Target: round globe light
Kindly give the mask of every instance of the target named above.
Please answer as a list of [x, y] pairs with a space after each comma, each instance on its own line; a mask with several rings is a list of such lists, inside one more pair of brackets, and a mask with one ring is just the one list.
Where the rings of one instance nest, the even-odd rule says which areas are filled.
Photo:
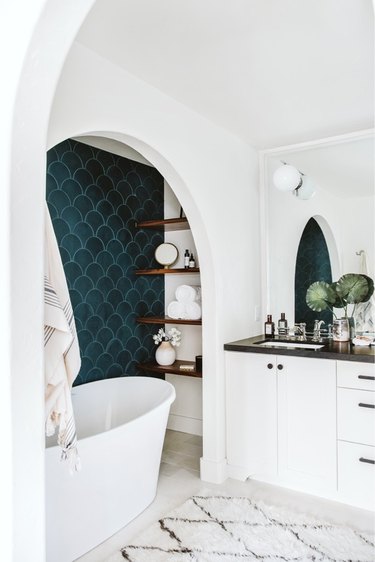
[[300, 199], [305, 200], [307, 200], [313, 197], [315, 193], [315, 185], [311, 178], [305, 175], [304, 175], [302, 179], [302, 185], [295, 192], [296, 196]]
[[276, 188], [282, 191], [292, 191], [296, 189], [300, 185], [301, 181], [301, 175], [297, 169], [291, 165], [285, 164], [278, 168], [274, 173], [273, 178], [273, 182]]

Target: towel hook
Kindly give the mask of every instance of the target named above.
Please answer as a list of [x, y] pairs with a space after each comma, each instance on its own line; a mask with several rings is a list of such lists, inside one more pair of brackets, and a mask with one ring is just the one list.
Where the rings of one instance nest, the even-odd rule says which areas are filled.
[[357, 256], [361, 256], [364, 252], [364, 250], [359, 250], [361, 251], [357, 251], [356, 254]]

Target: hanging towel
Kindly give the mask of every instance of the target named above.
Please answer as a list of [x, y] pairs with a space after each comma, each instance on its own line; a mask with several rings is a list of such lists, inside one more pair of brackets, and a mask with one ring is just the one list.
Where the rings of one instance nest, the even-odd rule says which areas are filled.
[[[375, 298], [374, 293], [366, 303], [360, 303], [355, 306], [354, 315], [355, 321], [356, 331], [374, 333], [375, 331]], [[366, 253], [363, 249], [360, 254], [360, 260], [359, 273], [372, 277], [369, 273]]]
[[177, 301], [185, 303], [188, 302], [199, 302], [201, 298], [201, 287], [199, 286], [181, 285], [177, 287], [175, 294]]
[[45, 379], [45, 410], [46, 436], [53, 435], [58, 427], [58, 443], [62, 450], [61, 459], [69, 461], [69, 467], [72, 472], [80, 469], [80, 461], [77, 450], [77, 440], [71, 394], [71, 388], [80, 368], [81, 361], [74, 318], [64, 271], [56, 239], [48, 209], [46, 203], [45, 208], [45, 271], [44, 294], [44, 335]]

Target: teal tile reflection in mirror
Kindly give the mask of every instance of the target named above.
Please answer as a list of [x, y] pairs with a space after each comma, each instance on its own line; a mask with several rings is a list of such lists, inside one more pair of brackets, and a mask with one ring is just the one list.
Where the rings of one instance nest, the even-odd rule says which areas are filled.
[[332, 277], [331, 266], [327, 244], [323, 233], [319, 225], [315, 219], [311, 218], [307, 223], [302, 234], [297, 253], [295, 272], [295, 323], [306, 322], [307, 326], [307, 330], [312, 331], [315, 319], [324, 320], [325, 324], [332, 323], [333, 314], [329, 309], [319, 313], [313, 311], [306, 305], [306, 292], [308, 288], [313, 282], [321, 280], [330, 283], [332, 282]]
[[47, 181], [46, 196], [66, 275], [76, 322], [82, 360], [82, 367], [74, 384], [80, 384], [104, 378], [136, 374], [135, 363], [149, 360], [154, 355], [153, 326], [143, 325], [141, 331], [134, 318], [146, 313], [145, 306], [152, 306], [153, 313], [162, 315], [164, 311], [164, 277], [137, 278], [133, 273], [136, 268], [156, 267], [153, 250], [164, 240], [163, 233], [156, 231], [140, 231], [135, 228], [135, 221], [164, 218], [164, 180], [158, 171], [154, 168], [73, 140], [69, 139], [47, 151]]

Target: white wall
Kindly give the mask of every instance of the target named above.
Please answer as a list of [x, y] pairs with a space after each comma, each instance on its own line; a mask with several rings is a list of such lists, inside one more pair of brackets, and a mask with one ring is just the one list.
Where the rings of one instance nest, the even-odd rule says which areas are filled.
[[375, 199], [373, 195], [372, 197], [351, 197], [346, 199], [341, 202], [340, 210], [341, 220], [341, 234], [342, 248], [341, 252], [342, 274], [350, 272], [360, 272], [360, 259], [356, 253], [361, 250], [365, 250], [367, 257], [368, 273], [374, 280], [375, 276], [374, 266], [375, 252]]
[[[168, 428], [193, 434], [202, 435], [202, 379], [181, 375], [166, 374], [166, 379], [174, 385], [176, 392], [176, 400], [172, 405], [168, 422]], [[181, 345], [176, 348], [176, 358], [188, 361], [195, 361], [195, 357], [202, 354], [202, 326], [177, 325], [173, 323], [167, 326], [167, 330], [174, 326], [181, 331]], [[199, 258], [191, 230], [165, 232], [165, 241], [173, 243], [178, 248], [179, 254], [177, 262], [172, 266], [184, 268], [184, 253], [186, 248], [195, 255], [197, 268], [200, 266]], [[201, 286], [200, 274], [177, 275], [165, 275], [165, 297], [166, 315], [168, 304], [176, 299], [175, 292], [177, 287], [182, 284]], [[165, 183], [164, 198], [165, 196], [164, 213], [165, 218], [180, 217], [180, 204], [169, 185]]]
[[203, 306], [203, 348], [205, 375], [203, 379], [203, 425], [204, 445], [203, 478], [211, 480], [224, 479], [225, 437], [223, 343], [259, 332], [260, 326], [254, 320], [254, 306], [260, 303], [257, 162], [255, 151], [231, 135], [185, 107], [79, 44], [74, 44], [68, 58], [57, 89], [49, 127], [48, 148], [69, 137], [92, 134], [96, 136], [107, 136], [131, 146], [157, 167], [175, 193], [189, 218], [200, 262], [202, 287], [205, 294]]

